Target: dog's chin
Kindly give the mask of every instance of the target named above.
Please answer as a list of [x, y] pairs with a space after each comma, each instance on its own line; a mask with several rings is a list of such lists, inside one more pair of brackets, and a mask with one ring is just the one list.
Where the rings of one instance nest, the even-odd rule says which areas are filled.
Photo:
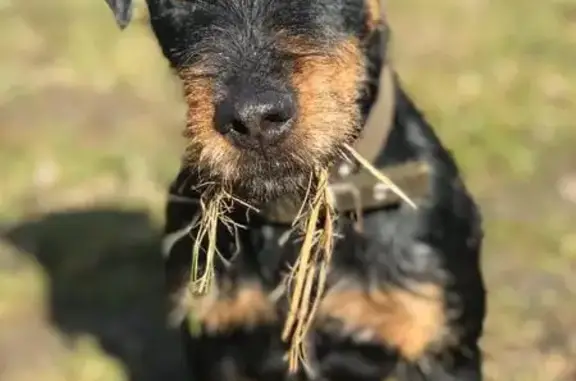
[[[274, 200], [287, 198], [300, 202], [317, 182], [318, 170], [322, 168], [328, 169], [337, 158], [338, 147], [319, 155], [312, 155], [308, 153], [307, 160], [302, 159], [307, 154], [299, 151], [293, 146], [269, 151], [265, 154], [258, 152], [244, 150], [236, 168], [239, 175], [232, 179], [223, 179], [223, 183], [227, 184], [231, 192], [237, 197], [249, 203], [260, 205]], [[298, 147], [302, 150], [306, 147]]]
[[[192, 172], [198, 173], [201, 183], [210, 184], [217, 184], [236, 198], [255, 207], [283, 198], [289, 198], [295, 200], [302, 200], [306, 194], [315, 183], [316, 170], [320, 167], [329, 167], [331, 161], [329, 156], [306, 162], [297, 163], [287, 160], [257, 158], [253, 155], [245, 155], [233, 165], [234, 171], [218, 171], [219, 167], [201, 168], [197, 167], [198, 161], [192, 160], [187, 161]], [[230, 165], [224, 168], [229, 169]]]
[[252, 149], [232, 145], [228, 145], [217, 151], [205, 149], [208, 146], [189, 146], [185, 156], [189, 169], [198, 174], [199, 183], [216, 185], [235, 197], [256, 207], [281, 198], [301, 201], [317, 182], [319, 170], [324, 169], [328, 170], [338, 158], [342, 142], [335, 142], [332, 146], [320, 152], [304, 145], [284, 144], [264, 149]]
[[265, 165], [257, 167], [240, 165], [238, 169], [241, 176], [233, 178], [226, 177], [213, 173], [211, 177], [212, 182], [222, 184], [226, 191], [232, 194], [240, 200], [256, 207], [283, 197], [289, 197], [298, 199], [304, 196], [311, 182], [313, 175], [312, 169], [308, 168], [289, 167], [285, 166], [281, 167], [275, 167], [271, 165]]

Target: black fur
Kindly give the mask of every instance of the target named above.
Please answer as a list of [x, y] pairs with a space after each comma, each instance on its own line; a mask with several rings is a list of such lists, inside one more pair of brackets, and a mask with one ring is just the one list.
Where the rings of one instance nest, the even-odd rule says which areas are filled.
[[[286, 312], [286, 300], [277, 301], [278, 322], [241, 327], [225, 333], [194, 336], [182, 325], [192, 378], [196, 381], [231, 380], [267, 380], [298, 379], [379, 381], [394, 372], [400, 380], [411, 381], [482, 381], [479, 342], [485, 314], [485, 292], [479, 262], [482, 238], [481, 218], [478, 209], [464, 185], [452, 156], [443, 146], [429, 125], [396, 80], [396, 107], [390, 135], [377, 160], [377, 165], [395, 164], [417, 159], [426, 161], [432, 169], [430, 196], [420, 202], [418, 210], [401, 205], [364, 213], [364, 233], [357, 233], [346, 216], [341, 218], [328, 288], [344, 277], [355, 280], [351, 287], [361, 290], [410, 289], [414, 284], [431, 283], [444, 290], [446, 297], [443, 307], [450, 319], [447, 330], [459, 336], [456, 345], [428, 351], [415, 361], [408, 361], [392, 344], [376, 340], [357, 341], [356, 332], [343, 332], [338, 323], [318, 326], [310, 338], [312, 361], [311, 371], [288, 377], [282, 357], [287, 347], [280, 339], [281, 324]], [[212, 77], [222, 90], [231, 78], [249, 79], [254, 85], [291, 91], [287, 75], [292, 57], [275, 48], [276, 37], [281, 30], [313, 40], [315, 49], [323, 50], [343, 39], [353, 37], [363, 43], [363, 53], [368, 59], [368, 82], [357, 104], [364, 121], [374, 100], [388, 29], [371, 30], [366, 24], [367, 8], [362, 0], [148, 0], [152, 27], [166, 58], [177, 71], [202, 61], [202, 75]], [[237, 289], [248, 281], [257, 282], [267, 292], [274, 291], [297, 253], [297, 243], [282, 240], [289, 228], [272, 224], [237, 205], [230, 217], [249, 228], [239, 231], [238, 242], [224, 226], [219, 233], [218, 247], [231, 265], [219, 262], [216, 268], [218, 283], [228, 282], [234, 284], [222, 298], [233, 298]], [[252, 175], [246, 167], [244, 188], [269, 187], [260, 201], [264, 203], [279, 195], [304, 188], [307, 175], [298, 166], [286, 165], [280, 172], [261, 163]], [[193, 231], [173, 245], [166, 260], [166, 274], [171, 296], [181, 291], [189, 277]], [[200, 211], [197, 204], [170, 200], [166, 215], [166, 235], [187, 226]], [[199, 198], [193, 188], [200, 180], [193, 164], [186, 163], [171, 188], [171, 193], [194, 199]], [[130, 0], [109, 2], [121, 26], [129, 20]], [[299, 186], [291, 187], [277, 172]]]

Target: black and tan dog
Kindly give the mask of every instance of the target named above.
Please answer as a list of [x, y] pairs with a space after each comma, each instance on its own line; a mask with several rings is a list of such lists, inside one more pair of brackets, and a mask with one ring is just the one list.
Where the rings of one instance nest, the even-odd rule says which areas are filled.
[[[222, 258], [216, 264], [216, 284], [208, 295], [192, 301], [200, 332], [191, 332], [187, 323], [181, 323], [192, 376], [194, 381], [311, 379], [379, 381], [393, 375], [402, 380], [481, 381], [481, 356], [479, 345], [485, 312], [485, 293], [479, 263], [482, 235], [480, 214], [461, 180], [454, 160], [401, 87], [386, 59], [388, 32], [378, 0], [147, 0], [151, 25], [163, 53], [182, 82], [188, 107], [185, 135], [188, 144], [181, 171], [172, 186], [167, 211], [165, 248], [167, 281], [176, 312], [186, 302], [195, 222], [199, 217], [197, 185], [207, 182], [225, 184], [236, 196], [258, 207], [262, 213], [251, 212], [238, 203], [228, 217], [246, 227], [234, 235], [224, 227], [219, 231], [218, 247]], [[333, 169], [332, 187], [340, 214], [335, 248], [327, 286], [308, 343], [310, 362], [297, 376], [288, 375], [280, 333], [286, 313], [286, 297], [278, 287], [298, 252], [298, 243], [288, 235], [293, 211], [280, 209], [279, 199], [287, 195], [303, 199], [314, 168], [319, 166]], [[397, 171], [400, 184], [418, 205], [415, 210], [353, 164], [341, 160], [344, 144], [355, 144], [358, 150], [386, 173]], [[131, 0], [107, 0], [122, 28], [131, 18]], [[353, 220], [348, 212], [360, 207], [363, 211]]]

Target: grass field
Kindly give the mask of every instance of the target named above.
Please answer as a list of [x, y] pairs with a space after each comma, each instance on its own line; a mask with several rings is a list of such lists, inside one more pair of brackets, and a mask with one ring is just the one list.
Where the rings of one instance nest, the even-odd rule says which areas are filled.
[[[164, 330], [158, 241], [165, 187], [177, 168], [184, 109], [177, 88], [146, 27], [139, 22], [120, 34], [103, 0], [0, 0], [0, 230], [0, 381], [136, 381], [183, 380], [178, 348], [173, 334]], [[405, 84], [459, 161], [468, 183], [484, 209], [486, 230], [484, 265], [490, 293], [489, 315], [483, 347], [486, 354], [486, 374], [489, 381], [576, 381], [576, 373], [576, 155], [576, 0], [388, 0], [390, 22], [394, 29], [394, 55], [397, 68]]]

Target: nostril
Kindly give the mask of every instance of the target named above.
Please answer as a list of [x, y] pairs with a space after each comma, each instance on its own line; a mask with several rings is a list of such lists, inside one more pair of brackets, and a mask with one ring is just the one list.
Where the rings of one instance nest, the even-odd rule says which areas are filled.
[[273, 112], [264, 116], [263, 120], [264, 122], [275, 123], [282, 123], [287, 122], [290, 118], [290, 116], [286, 114], [288, 113], [277, 112]]
[[241, 121], [242, 120], [236, 119], [231, 122], [231, 130], [232, 130], [242, 135], [249, 135], [250, 131], [246, 124]]
[[292, 118], [286, 113], [277, 112], [273, 112], [267, 114], [262, 117], [261, 124], [261, 130], [266, 131], [282, 128], [282, 126], [288, 122]]

